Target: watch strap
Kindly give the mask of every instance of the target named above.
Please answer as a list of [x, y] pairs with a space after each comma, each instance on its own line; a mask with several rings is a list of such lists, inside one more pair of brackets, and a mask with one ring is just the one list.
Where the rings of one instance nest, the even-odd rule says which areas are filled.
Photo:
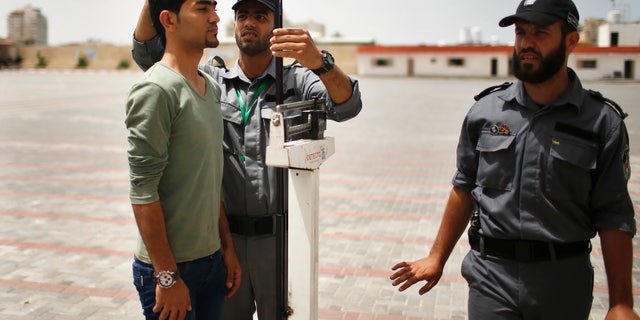
[[331, 70], [334, 66], [334, 62], [333, 57], [328, 51], [324, 50], [322, 50], [323, 65], [320, 68], [311, 70], [314, 74], [319, 75], [326, 73]]

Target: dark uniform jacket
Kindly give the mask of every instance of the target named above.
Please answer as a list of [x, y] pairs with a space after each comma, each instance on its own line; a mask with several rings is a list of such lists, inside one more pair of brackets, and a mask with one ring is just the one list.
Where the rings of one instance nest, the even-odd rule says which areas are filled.
[[549, 105], [539, 106], [529, 99], [521, 82], [490, 93], [475, 103], [465, 118], [460, 136], [457, 154], [457, 171], [453, 179], [453, 184], [472, 193], [477, 203], [482, 234], [493, 238], [535, 240], [549, 242], [572, 242], [588, 240], [601, 228], [611, 228], [635, 234], [634, 208], [627, 187], [629, 175], [629, 147], [627, 131], [620, 112], [606, 103], [601, 97], [584, 89], [575, 73], [570, 69], [571, 84], [561, 96]]

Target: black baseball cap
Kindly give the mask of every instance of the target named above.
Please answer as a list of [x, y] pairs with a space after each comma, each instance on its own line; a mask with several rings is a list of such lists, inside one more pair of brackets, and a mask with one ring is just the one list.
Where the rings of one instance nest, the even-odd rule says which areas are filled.
[[579, 14], [577, 8], [572, 0], [522, 0], [519, 5], [514, 15], [508, 16], [499, 21], [499, 26], [504, 27], [512, 25], [519, 19], [532, 23], [536, 25], [545, 27], [559, 20], [566, 21], [576, 30], [578, 30], [579, 20]]
[[237, 10], [240, 5], [249, 1], [255, 1], [260, 3], [266, 6], [270, 9], [275, 12], [276, 11], [277, 3], [276, 5], [277, 0], [238, 0], [232, 7], [233, 10]]

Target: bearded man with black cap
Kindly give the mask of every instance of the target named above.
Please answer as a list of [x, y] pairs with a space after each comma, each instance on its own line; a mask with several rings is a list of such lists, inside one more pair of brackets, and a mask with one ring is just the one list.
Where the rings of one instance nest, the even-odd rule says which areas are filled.
[[[229, 288], [241, 278], [237, 292], [229, 291], [229, 298], [224, 305], [223, 320], [251, 320], [256, 309], [260, 320], [276, 319], [281, 310], [276, 310], [276, 242], [274, 216], [278, 212], [280, 195], [276, 181], [279, 172], [273, 167], [267, 167], [264, 161], [268, 139], [268, 125], [276, 104], [275, 91], [275, 57], [292, 58], [297, 60], [297, 64], [285, 67], [283, 71], [283, 102], [288, 103], [324, 97], [327, 101], [327, 118], [340, 122], [353, 118], [361, 111], [362, 104], [358, 81], [345, 74], [338, 66], [329, 52], [318, 49], [307, 30], [282, 28], [274, 29], [277, 0], [237, 0], [232, 8], [235, 12], [234, 30], [236, 43], [239, 49], [239, 58], [235, 66], [228, 69], [217, 61], [199, 65], [200, 69], [213, 77], [222, 87], [221, 106], [224, 123], [224, 163], [223, 192], [224, 208], [230, 227], [236, 252], [242, 268], [241, 274], [228, 274]], [[133, 58], [145, 70], [162, 56], [164, 49], [154, 30], [145, 4], [134, 34]]]
[[606, 319], [640, 319], [633, 309], [631, 273], [632, 265], [632, 239], [636, 230], [633, 205], [626, 185], [630, 174], [628, 134], [623, 120], [626, 115], [616, 104], [594, 91], [584, 89], [575, 72], [567, 66], [568, 57], [578, 44], [578, 11], [571, 0], [522, 0], [514, 14], [499, 21], [501, 28], [515, 24], [515, 46], [513, 56], [513, 70], [518, 82], [489, 88], [477, 96], [463, 123], [457, 151], [457, 170], [452, 181], [453, 186], [436, 239], [427, 257], [413, 262], [401, 262], [392, 267], [391, 281], [402, 291], [421, 281], [427, 281], [418, 292], [424, 294], [434, 287], [441, 278], [444, 266], [456, 243], [471, 221], [468, 233], [471, 249], [462, 262], [462, 274], [469, 284], [468, 310], [469, 319], [573, 319], [588, 319], [591, 309], [594, 273], [590, 258], [591, 240], [597, 233], [600, 239], [608, 282], [610, 307]]

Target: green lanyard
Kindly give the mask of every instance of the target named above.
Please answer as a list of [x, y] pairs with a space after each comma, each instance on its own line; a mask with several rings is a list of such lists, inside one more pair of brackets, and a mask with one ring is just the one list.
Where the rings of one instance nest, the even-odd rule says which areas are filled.
[[[267, 79], [263, 79], [260, 85], [252, 97], [249, 107], [249, 110], [247, 110], [244, 101], [240, 92], [236, 86], [236, 91], [238, 99], [238, 103], [239, 105], [242, 118], [242, 125], [246, 125], [253, 110], [261, 93], [265, 88], [267, 84]], [[245, 155], [243, 153], [239, 158], [244, 164], [245, 159]]]
[[242, 117], [242, 121], [243, 125], [246, 125], [251, 114], [254, 108], [257, 103], [257, 100], [261, 93], [264, 89], [266, 87], [267, 81], [265, 78], [261, 83], [259, 87], [252, 97], [251, 101], [249, 105], [249, 109], [247, 111], [245, 103], [239, 90], [236, 87], [236, 91]]

